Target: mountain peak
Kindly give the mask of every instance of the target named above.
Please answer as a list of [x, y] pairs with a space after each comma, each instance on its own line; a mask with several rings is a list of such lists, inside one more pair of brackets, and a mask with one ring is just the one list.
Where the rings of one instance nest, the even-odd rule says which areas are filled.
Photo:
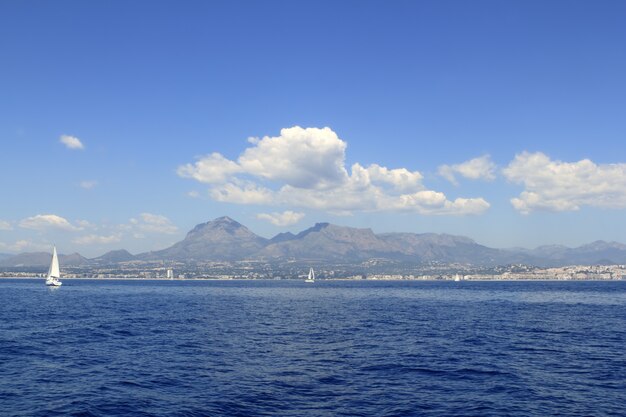
[[295, 236], [296, 239], [300, 239], [306, 236], [311, 233], [318, 232], [330, 226], [330, 223], [324, 222], [320, 223], [317, 223], [313, 226], [299, 233]]
[[222, 216], [210, 221], [196, 225], [187, 235], [188, 238], [195, 236], [199, 234], [203, 234], [213, 232], [219, 230], [223, 231], [230, 234], [235, 233], [238, 229], [242, 229], [247, 230], [247, 228], [238, 222], [227, 216]]
[[222, 216], [217, 218], [212, 221], [214, 223], [232, 223], [240, 225], [241, 224], [227, 216]]
[[276, 243], [295, 239], [296, 237], [293, 233], [289, 232], [282, 232], [284, 233], [280, 233], [273, 237], [269, 240], [269, 243]]
[[164, 250], [148, 254], [148, 258], [160, 257], [167, 259], [223, 260], [242, 259], [258, 251], [266, 245], [267, 240], [253, 233], [245, 226], [227, 216], [222, 216], [211, 221], [196, 225], [187, 235], [185, 239]]
[[124, 249], [120, 249], [118, 250], [112, 250], [104, 254], [99, 257], [93, 259], [94, 261], [101, 262], [122, 262], [132, 260], [136, 257]]

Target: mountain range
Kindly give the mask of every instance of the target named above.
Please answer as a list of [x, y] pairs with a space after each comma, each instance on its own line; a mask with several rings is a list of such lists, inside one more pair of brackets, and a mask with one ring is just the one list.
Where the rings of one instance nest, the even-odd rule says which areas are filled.
[[[133, 255], [125, 250], [112, 251], [96, 258], [88, 259], [77, 253], [59, 256], [62, 265], [111, 265], [131, 261], [171, 261], [188, 262], [258, 260], [281, 262], [304, 260], [347, 263], [364, 261], [375, 257], [418, 264], [426, 262], [461, 263], [483, 266], [489, 266], [520, 263], [545, 267], [578, 264], [626, 264], [626, 245], [615, 242], [598, 241], [575, 248], [558, 245], [542, 246], [535, 249], [496, 249], [481, 245], [467, 237], [444, 234], [424, 233], [387, 233], [377, 234], [368, 228], [357, 228], [340, 226], [328, 223], [319, 223], [297, 234], [281, 233], [269, 239], [258, 236], [243, 225], [228, 217], [222, 217], [195, 226], [182, 241], [162, 250]], [[51, 254], [42, 252], [0, 257], [0, 267], [43, 267], [49, 264]]]

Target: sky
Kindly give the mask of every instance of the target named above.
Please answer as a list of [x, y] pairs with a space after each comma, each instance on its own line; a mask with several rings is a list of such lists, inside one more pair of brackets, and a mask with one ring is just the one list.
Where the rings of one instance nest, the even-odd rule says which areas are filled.
[[0, 3], [0, 254], [47, 250], [55, 243], [61, 253], [78, 252], [91, 258], [120, 247], [135, 253], [160, 249], [182, 239], [193, 226], [227, 214], [265, 238], [286, 231], [298, 232], [319, 222], [370, 228], [376, 232], [431, 232], [464, 235], [491, 247], [534, 247], [545, 244], [576, 246], [598, 240], [626, 242], [626, 10], [624, 1], [208, 1], [4, 1]]

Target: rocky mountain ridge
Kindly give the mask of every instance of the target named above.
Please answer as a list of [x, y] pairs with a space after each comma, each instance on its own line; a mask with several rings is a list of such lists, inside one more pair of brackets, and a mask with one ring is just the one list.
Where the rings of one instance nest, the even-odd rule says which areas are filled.
[[[133, 255], [124, 250], [111, 251], [97, 258], [87, 259], [78, 254], [60, 255], [61, 265], [94, 265], [117, 264], [132, 261], [167, 261], [190, 262], [254, 260], [278, 262], [288, 262], [296, 260], [313, 260], [325, 262], [357, 263], [374, 258], [380, 258], [419, 264], [426, 262], [461, 263], [479, 266], [489, 266], [521, 263], [545, 267], [578, 264], [626, 264], [626, 245], [615, 242], [598, 241], [575, 248], [558, 245], [549, 245], [531, 249], [497, 249], [478, 244], [468, 237], [433, 233], [388, 233], [376, 234], [371, 229], [340, 226], [328, 223], [319, 223], [296, 234], [288, 232], [279, 234], [270, 239], [260, 237], [238, 222], [225, 216], [208, 222], [199, 224], [189, 231], [184, 239], [165, 249]], [[51, 254], [43, 252], [35, 252], [0, 258], [0, 267], [46, 267], [49, 263]]]

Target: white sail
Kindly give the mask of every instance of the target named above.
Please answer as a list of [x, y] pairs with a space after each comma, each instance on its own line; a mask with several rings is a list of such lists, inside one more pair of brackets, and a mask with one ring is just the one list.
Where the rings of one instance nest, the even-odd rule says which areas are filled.
[[48, 278], [52, 277], [56, 278], [60, 278], [60, 272], [58, 258], [57, 254], [56, 247], [53, 248], [53, 253], [51, 262], [47, 276], [48, 276]]
[[306, 281], [307, 282], [314, 282], [315, 278], [315, 274], [313, 268], [311, 267], [309, 271], [308, 277]]
[[56, 247], [53, 247], [53, 253], [51, 263], [48, 272], [46, 280], [46, 286], [57, 287], [63, 285], [59, 279], [60, 275], [59, 263], [57, 254]]

